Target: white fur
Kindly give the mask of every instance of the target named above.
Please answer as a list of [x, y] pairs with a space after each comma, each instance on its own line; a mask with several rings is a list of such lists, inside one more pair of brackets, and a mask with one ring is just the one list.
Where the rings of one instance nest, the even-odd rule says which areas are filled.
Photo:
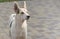
[[[13, 14], [10, 16], [9, 26], [11, 24], [10, 34], [11, 34], [11, 39], [27, 39], [27, 16], [29, 16], [29, 14], [27, 13], [26, 4], [24, 0], [25, 5], [24, 6], [25, 8], [20, 8], [17, 3], [15, 2], [16, 6], [19, 8], [20, 12], [19, 14]], [[24, 14], [21, 14], [21, 12], [24, 12]], [[17, 13], [16, 11], [15, 13]], [[12, 24], [11, 23], [12, 23]]]
[[[21, 21], [18, 21], [18, 20], [20, 20], [19, 16], [17, 19], [14, 18], [16, 17], [16, 14], [13, 14], [10, 16], [10, 21], [13, 21], [12, 26], [11, 26], [11, 39], [27, 39], [27, 20], [24, 20], [24, 22], [23, 23]], [[17, 20], [17, 23], [20, 23], [20, 24], [16, 24], [16, 20]], [[21, 38], [21, 37], [23, 37]], [[17, 20], [18, 19], [18, 20]]]

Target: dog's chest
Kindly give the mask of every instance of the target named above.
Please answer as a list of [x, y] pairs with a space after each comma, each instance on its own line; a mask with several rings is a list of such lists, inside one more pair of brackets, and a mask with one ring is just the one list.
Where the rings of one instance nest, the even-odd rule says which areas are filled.
[[19, 26], [15, 26], [17, 25], [11, 27], [12, 29], [11, 30], [14, 35], [18, 36], [22, 36], [23, 33], [24, 35], [27, 31], [27, 24], [26, 19], [20, 28], [20, 24]]

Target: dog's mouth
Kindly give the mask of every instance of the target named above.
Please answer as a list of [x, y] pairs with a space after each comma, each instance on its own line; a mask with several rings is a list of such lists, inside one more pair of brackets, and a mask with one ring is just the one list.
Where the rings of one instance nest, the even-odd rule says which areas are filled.
[[29, 20], [30, 16], [27, 16], [26, 18], [22, 20], [23, 23], [25, 19], [26, 20], [28, 21]]

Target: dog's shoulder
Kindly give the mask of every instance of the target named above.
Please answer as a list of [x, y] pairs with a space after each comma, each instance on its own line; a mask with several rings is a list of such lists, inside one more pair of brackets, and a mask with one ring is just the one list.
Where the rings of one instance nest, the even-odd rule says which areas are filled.
[[11, 14], [10, 19], [10, 21], [14, 20], [16, 15], [17, 14]]
[[15, 17], [17, 15], [15, 14], [11, 14], [10, 18], [11, 17]]
[[12, 24], [15, 19], [16, 14], [11, 14], [10, 16], [9, 23], [10, 28]]

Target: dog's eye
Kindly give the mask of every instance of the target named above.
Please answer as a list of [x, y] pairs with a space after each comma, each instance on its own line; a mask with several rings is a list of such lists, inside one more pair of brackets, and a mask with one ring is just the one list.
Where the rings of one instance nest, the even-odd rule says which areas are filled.
[[24, 14], [24, 12], [21, 12], [21, 14]]

